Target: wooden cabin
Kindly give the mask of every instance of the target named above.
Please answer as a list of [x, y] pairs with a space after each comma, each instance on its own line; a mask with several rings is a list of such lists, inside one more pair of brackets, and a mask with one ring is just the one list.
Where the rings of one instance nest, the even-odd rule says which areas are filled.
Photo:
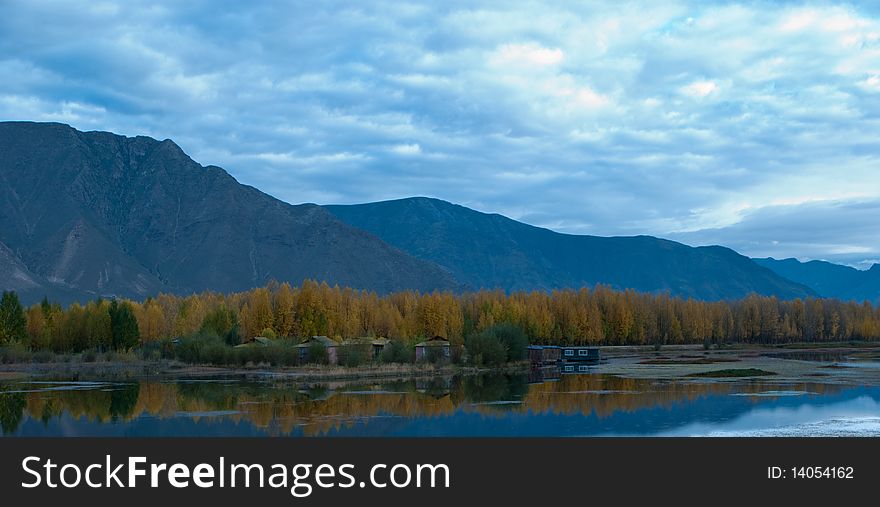
[[561, 349], [561, 356], [560, 360], [563, 362], [599, 362], [599, 347], [575, 346], [563, 346]]
[[531, 364], [536, 365], [556, 364], [561, 358], [562, 349], [557, 346], [548, 346], [532, 345], [528, 347], [528, 357]]
[[436, 336], [428, 340], [415, 344], [415, 353], [416, 361], [430, 361], [441, 360], [445, 361], [451, 359], [450, 346], [450, 342], [441, 336]]
[[377, 360], [382, 354], [387, 346], [390, 344], [390, 340], [383, 337], [375, 338], [370, 341], [372, 353], [372, 357]]
[[390, 343], [389, 339], [382, 337], [377, 338], [371, 337], [360, 337], [343, 341], [341, 345], [343, 347], [361, 347], [368, 348], [371, 360], [380, 358], [386, 346]]
[[325, 336], [312, 336], [311, 338], [301, 343], [296, 346], [299, 353], [299, 359], [302, 364], [310, 360], [309, 353], [310, 348], [315, 344], [319, 344], [325, 348], [328, 362], [328, 364], [335, 365], [338, 363], [338, 351], [339, 343]]

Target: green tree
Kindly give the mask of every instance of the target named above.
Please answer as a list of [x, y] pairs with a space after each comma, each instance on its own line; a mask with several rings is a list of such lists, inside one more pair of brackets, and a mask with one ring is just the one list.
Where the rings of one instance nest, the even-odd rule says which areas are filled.
[[528, 345], [528, 337], [521, 327], [512, 324], [502, 323], [490, 327], [484, 330], [482, 334], [492, 337], [502, 344], [506, 351], [506, 361], [517, 361], [525, 359]]
[[24, 341], [27, 335], [27, 322], [23, 308], [20, 303], [18, 296], [14, 291], [4, 291], [0, 300], [0, 343], [7, 343], [13, 341]]
[[497, 366], [506, 362], [508, 353], [507, 347], [493, 331], [489, 328], [482, 332], [470, 335], [466, 342], [466, 347], [473, 363], [477, 365], [492, 366]]
[[126, 302], [119, 303], [114, 300], [111, 304], [109, 310], [112, 334], [112, 343], [114, 348], [118, 350], [123, 349], [127, 349], [136, 346], [139, 342], [139, 332], [138, 323], [130, 304]]
[[238, 318], [235, 313], [230, 310], [224, 305], [207, 313], [202, 323], [200, 331], [201, 334], [214, 334], [222, 338], [228, 344], [233, 346], [240, 343]]

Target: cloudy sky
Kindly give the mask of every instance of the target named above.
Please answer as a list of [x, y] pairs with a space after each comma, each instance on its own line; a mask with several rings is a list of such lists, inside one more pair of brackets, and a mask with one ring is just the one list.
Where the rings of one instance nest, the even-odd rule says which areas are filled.
[[653, 234], [693, 244], [724, 244], [748, 255], [826, 259], [866, 267], [880, 258], [880, 13], [877, 2], [852, 3], [657, 1], [631, 2], [531, 2], [233, 1], [105, 2], [0, 0], [0, 120], [61, 121], [82, 129], [171, 138], [200, 163], [221, 165], [241, 181], [289, 202], [353, 203], [421, 195], [433, 196], [564, 232], [609, 235]]

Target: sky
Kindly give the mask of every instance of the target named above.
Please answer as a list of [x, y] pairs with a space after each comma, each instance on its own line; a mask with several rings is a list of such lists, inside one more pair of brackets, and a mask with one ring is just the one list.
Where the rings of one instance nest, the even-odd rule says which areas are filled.
[[174, 139], [196, 162], [221, 166], [238, 179], [290, 203], [358, 203], [420, 195], [438, 198], [567, 233], [606, 235], [650, 234], [695, 245], [722, 244], [749, 256], [830, 260], [863, 268], [880, 261], [880, 12], [878, 3], [655, 1], [633, 2], [368, 1], [46, 1], [0, 0], [0, 120], [58, 121], [82, 129]]

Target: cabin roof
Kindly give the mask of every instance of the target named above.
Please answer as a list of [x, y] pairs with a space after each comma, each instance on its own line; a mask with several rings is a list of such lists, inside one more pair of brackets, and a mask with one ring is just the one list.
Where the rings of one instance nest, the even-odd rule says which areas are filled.
[[368, 344], [376, 346], [384, 346], [391, 342], [389, 339], [382, 337], [358, 337], [342, 341], [344, 345], [345, 344], [357, 344], [364, 345]]
[[235, 346], [234, 348], [251, 347], [259, 345], [260, 346], [267, 346], [271, 344], [273, 340], [267, 337], [257, 336], [249, 339], [245, 342]]
[[339, 345], [338, 342], [326, 336], [313, 336], [305, 341], [297, 345], [297, 347], [309, 347], [313, 343], [319, 343], [327, 347], [335, 347]]
[[439, 336], [435, 336], [430, 339], [416, 344], [415, 346], [418, 347], [447, 346], [451, 343], [444, 338]]

